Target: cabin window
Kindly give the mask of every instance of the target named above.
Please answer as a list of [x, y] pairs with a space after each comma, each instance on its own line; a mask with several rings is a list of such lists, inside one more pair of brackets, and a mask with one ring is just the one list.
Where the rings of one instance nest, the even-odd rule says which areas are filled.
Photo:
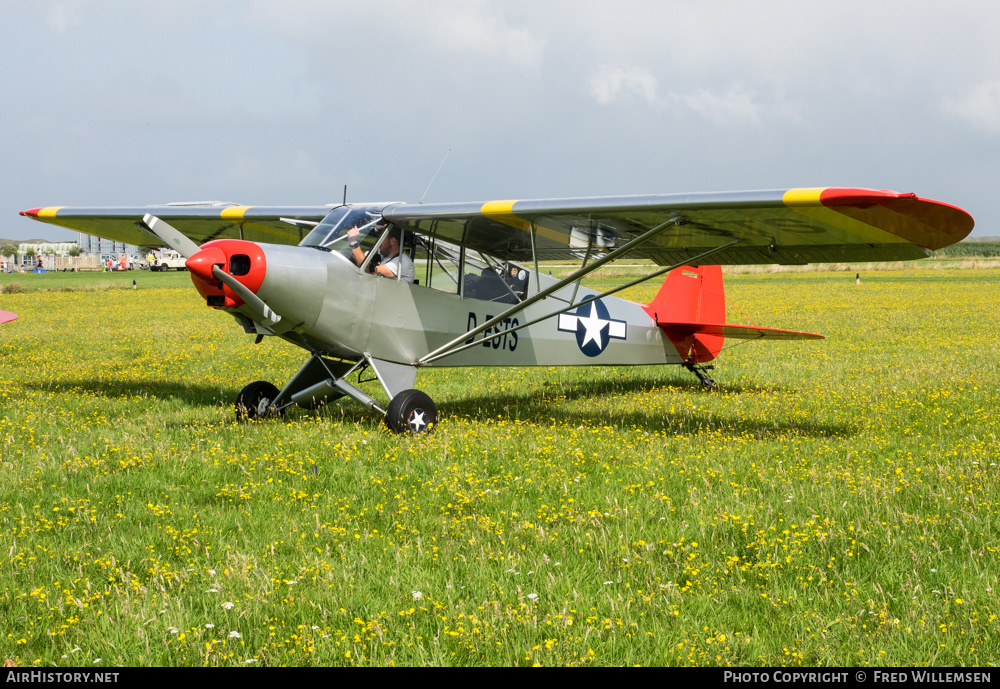
[[385, 228], [380, 214], [364, 208], [355, 208], [348, 206], [342, 206], [334, 209], [300, 242], [300, 246], [307, 246], [338, 254], [353, 262], [352, 253], [348, 240], [348, 231], [356, 227], [360, 232], [360, 247], [364, 253], [368, 255]]
[[417, 283], [436, 290], [453, 294], [459, 294], [461, 253], [461, 249], [454, 245], [438, 241], [426, 236], [407, 233], [412, 239], [406, 248], [414, 262]]
[[523, 300], [526, 296], [528, 284], [528, 272], [519, 265], [509, 262], [501, 262], [487, 255], [468, 250], [465, 253], [463, 268], [463, 296], [496, 303], [515, 304]]

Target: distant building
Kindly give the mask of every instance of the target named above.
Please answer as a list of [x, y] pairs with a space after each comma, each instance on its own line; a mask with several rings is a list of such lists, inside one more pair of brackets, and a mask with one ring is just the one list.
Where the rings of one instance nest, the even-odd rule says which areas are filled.
[[140, 249], [136, 246], [98, 237], [83, 233], [78, 233], [78, 238], [76, 244], [82, 253], [97, 255], [102, 260], [107, 260], [108, 258], [117, 259], [124, 253], [132, 256], [138, 259], [141, 255]]
[[73, 242], [25, 242], [17, 245], [17, 252], [22, 255], [26, 254], [29, 249], [34, 249], [36, 254], [49, 254], [61, 256], [66, 256], [77, 244]]

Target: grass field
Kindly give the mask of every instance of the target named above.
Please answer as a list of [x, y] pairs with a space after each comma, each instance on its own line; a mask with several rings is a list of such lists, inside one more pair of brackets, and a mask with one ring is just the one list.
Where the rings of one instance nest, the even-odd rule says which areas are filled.
[[[866, 273], [860, 286], [846, 273], [765, 273], [727, 276], [731, 321], [825, 333], [825, 342], [747, 343], [726, 350], [717, 362], [718, 392], [704, 392], [691, 375], [676, 368], [462, 369], [422, 372], [416, 383], [437, 401], [443, 420], [431, 437], [391, 437], [376, 417], [346, 400], [318, 412], [291, 411], [282, 422], [236, 424], [231, 403], [244, 384], [261, 378], [283, 384], [304, 360], [303, 352], [277, 340], [254, 346], [229, 317], [204, 307], [184, 274], [3, 275], [0, 308], [21, 314], [18, 321], [0, 327], [0, 619], [4, 620], [0, 654], [24, 666], [315, 664], [990, 665], [1000, 655], [997, 436], [1000, 270], [915, 270]], [[652, 284], [624, 296], [647, 302], [658, 287]]]

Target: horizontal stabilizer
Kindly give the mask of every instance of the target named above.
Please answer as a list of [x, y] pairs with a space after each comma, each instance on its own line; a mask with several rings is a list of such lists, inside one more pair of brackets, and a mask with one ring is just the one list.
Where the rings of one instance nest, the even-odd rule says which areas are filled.
[[661, 328], [673, 330], [678, 335], [696, 334], [721, 336], [726, 338], [747, 339], [794, 340], [801, 339], [824, 339], [823, 335], [813, 333], [754, 326], [750, 326], [714, 323], [703, 323], [657, 322]]

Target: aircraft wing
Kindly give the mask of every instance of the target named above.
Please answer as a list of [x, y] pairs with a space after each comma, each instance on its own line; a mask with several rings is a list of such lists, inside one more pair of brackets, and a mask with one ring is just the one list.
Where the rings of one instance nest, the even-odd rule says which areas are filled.
[[[45, 207], [22, 211], [21, 215], [37, 220], [101, 237], [138, 246], [167, 246], [137, 224], [147, 214], [153, 215], [171, 225], [199, 245], [215, 239], [243, 239], [257, 242], [297, 245], [310, 229], [309, 223], [318, 223], [332, 210], [332, 206], [242, 206], [231, 204], [170, 204], [158, 206], [124, 207]], [[281, 218], [308, 221], [298, 226], [285, 222]]]
[[812, 262], [848, 262], [916, 259], [965, 238], [975, 225], [972, 217], [960, 208], [907, 193], [853, 188], [803, 188], [784, 190], [578, 198], [445, 204], [394, 205], [383, 210], [384, 217], [399, 225], [508, 260], [531, 261], [531, 233], [534, 229], [537, 258], [541, 260], [580, 260], [589, 241], [606, 252], [677, 216], [683, 224], [670, 226], [629, 254], [633, 258], [648, 258], [661, 265], [680, 264], [705, 251], [739, 239], [735, 245], [711, 256], [711, 264], [800, 264]]
[[[620, 246], [655, 227], [678, 217], [680, 224], [671, 224], [629, 254], [631, 258], [648, 258], [661, 265], [681, 264], [706, 251], [739, 239], [738, 243], [711, 256], [711, 264], [790, 264], [920, 259], [967, 236], [975, 224], [971, 216], [960, 208], [907, 193], [853, 188], [803, 188], [786, 190], [725, 192], [431, 204], [385, 204], [383, 217], [406, 228], [506, 260], [580, 260], [590, 242], [597, 248], [592, 257]], [[334, 206], [248, 206], [208, 204], [173, 204], [141, 207], [43, 207], [21, 212], [23, 216], [142, 247], [163, 245], [136, 224], [147, 213], [167, 222], [198, 244], [214, 239], [233, 238], [280, 244], [298, 244], [313, 224], [322, 220]], [[307, 221], [296, 226], [280, 219]], [[536, 254], [531, 251], [534, 230]]]

